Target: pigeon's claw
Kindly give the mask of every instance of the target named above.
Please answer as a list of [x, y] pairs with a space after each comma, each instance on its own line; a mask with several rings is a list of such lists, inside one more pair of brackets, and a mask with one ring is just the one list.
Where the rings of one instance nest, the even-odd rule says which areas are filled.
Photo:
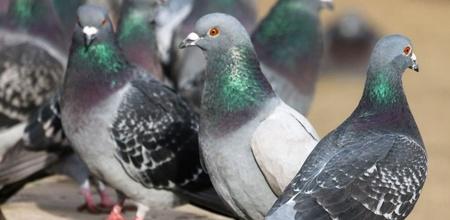
[[101, 191], [99, 192], [101, 201], [100, 202], [99, 206], [103, 208], [108, 208], [110, 209], [114, 207], [115, 203], [111, 198], [106, 191]]
[[80, 206], [79, 206], [77, 210], [81, 212], [85, 210], [86, 210], [90, 213], [99, 213], [99, 211], [93, 199], [93, 196], [90, 190], [91, 189], [82, 189], [81, 192], [82, 196], [83, 195], [85, 202], [86, 203]]
[[123, 217], [122, 212], [122, 206], [118, 204], [116, 204], [111, 211], [107, 219], [108, 220], [127, 220]]

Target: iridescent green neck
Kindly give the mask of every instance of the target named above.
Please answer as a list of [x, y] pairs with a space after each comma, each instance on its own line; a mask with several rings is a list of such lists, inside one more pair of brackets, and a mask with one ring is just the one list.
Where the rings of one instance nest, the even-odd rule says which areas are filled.
[[34, 0], [17, 0], [12, 3], [10, 7], [9, 12], [18, 22], [23, 23], [29, 23], [33, 17], [33, 10]]
[[288, 69], [295, 69], [304, 56], [314, 55], [321, 51], [316, 47], [320, 46], [322, 40], [320, 35], [319, 26], [318, 11], [312, 9], [307, 3], [300, 1], [284, 1], [280, 0], [272, 9], [269, 14], [263, 20], [255, 31], [252, 37], [256, 49], [258, 54], [264, 63], [270, 63], [282, 65]]
[[367, 105], [378, 108], [391, 107], [396, 104], [405, 102], [406, 100], [403, 90], [401, 78], [402, 74], [397, 71], [393, 68], [386, 67], [388, 68], [373, 69], [369, 69], [369, 73], [367, 81], [365, 86], [365, 90], [363, 99]]
[[112, 43], [107, 42], [98, 43], [94, 44], [87, 48], [83, 46], [76, 48], [74, 54], [74, 59], [79, 62], [86, 65], [87, 67], [91, 67], [104, 70], [106, 72], [112, 73], [116, 73], [120, 71], [126, 67], [126, 64], [121, 55], [119, 51]]
[[124, 42], [144, 40], [148, 42], [156, 42], [155, 34], [150, 25], [149, 12], [142, 9], [137, 9], [130, 7], [125, 14], [125, 17], [121, 21], [119, 31], [119, 41]]
[[270, 85], [260, 70], [259, 63], [256, 59], [254, 50], [246, 46], [228, 48], [225, 52], [217, 53], [212, 53], [208, 55], [208, 61], [205, 86], [202, 101], [206, 108], [215, 113], [227, 113], [240, 112], [260, 107], [267, 99], [275, 96]]

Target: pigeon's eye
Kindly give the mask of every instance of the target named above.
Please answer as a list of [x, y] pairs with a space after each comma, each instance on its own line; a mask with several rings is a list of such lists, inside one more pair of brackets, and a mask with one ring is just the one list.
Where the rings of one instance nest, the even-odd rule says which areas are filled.
[[101, 23], [102, 27], [103, 26], [107, 23], [107, 20], [105, 18]]
[[216, 27], [212, 28], [211, 28], [208, 33], [209, 35], [209, 36], [213, 37], [217, 37], [220, 33], [220, 29]]
[[412, 50], [410, 46], [408, 46], [404, 48], [403, 51], [404, 55], [409, 56], [411, 54]]

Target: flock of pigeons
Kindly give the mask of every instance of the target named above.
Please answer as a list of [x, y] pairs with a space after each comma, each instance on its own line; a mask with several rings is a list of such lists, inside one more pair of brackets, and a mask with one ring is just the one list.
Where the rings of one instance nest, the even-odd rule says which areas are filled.
[[[185, 201], [237, 219], [299, 220], [332, 219], [405, 219], [412, 210], [419, 197], [427, 175], [427, 158], [424, 144], [407, 102], [402, 85], [402, 75], [408, 68], [419, 71], [411, 41], [406, 36], [392, 35], [383, 37], [375, 46], [370, 57], [365, 88], [360, 102], [348, 119], [321, 140], [306, 118], [314, 93], [323, 46], [319, 14], [322, 9], [334, 7], [332, 0], [278, 0], [266, 17], [257, 26], [255, 2], [246, 0], [125, 0], [114, 14], [119, 18], [117, 22], [109, 18], [107, 9], [79, 0], [1, 0], [0, 12], [0, 198], [3, 203], [29, 182], [55, 173], [67, 175], [78, 182], [86, 203], [79, 208], [94, 212], [110, 210], [109, 220], [121, 220], [125, 198], [135, 202], [137, 207], [135, 220], [143, 220], [152, 207], [171, 207]], [[113, 201], [105, 191], [105, 184], [116, 190], [118, 201]], [[94, 202], [91, 184], [97, 189], [101, 198], [100, 205]]]

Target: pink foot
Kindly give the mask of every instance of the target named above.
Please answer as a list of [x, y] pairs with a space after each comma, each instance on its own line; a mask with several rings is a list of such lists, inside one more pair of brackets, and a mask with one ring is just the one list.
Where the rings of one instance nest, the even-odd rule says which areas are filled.
[[100, 195], [101, 201], [99, 205], [100, 207], [105, 208], [111, 209], [115, 205], [115, 201], [114, 203], [113, 201], [107, 193], [106, 191], [99, 191]]
[[125, 220], [125, 219], [122, 215], [122, 209], [121, 205], [116, 204], [111, 211], [110, 215], [108, 216], [107, 220]]
[[94, 202], [92, 194], [90, 190], [82, 190], [81, 193], [83, 195], [85, 202], [86, 203], [80, 206], [79, 206], [77, 210], [81, 212], [82, 211], [86, 210], [90, 213], [98, 213], [99, 211], [97, 208], [97, 207]]

